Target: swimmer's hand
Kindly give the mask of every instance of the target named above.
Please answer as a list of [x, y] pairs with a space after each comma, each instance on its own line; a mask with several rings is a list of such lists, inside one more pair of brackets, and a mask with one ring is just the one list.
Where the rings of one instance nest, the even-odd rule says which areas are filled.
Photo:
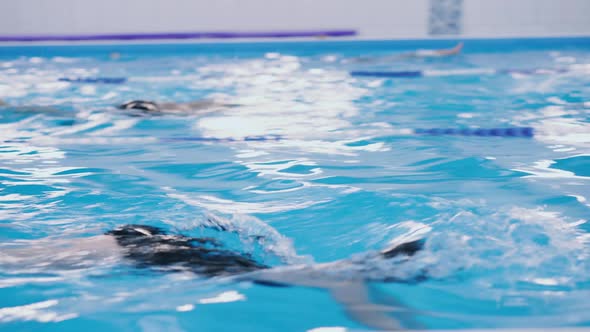
[[463, 42], [459, 42], [455, 47], [448, 49], [424, 49], [418, 50], [408, 55], [411, 56], [420, 58], [437, 57], [456, 55], [460, 53], [463, 47]]
[[463, 42], [459, 42], [456, 46], [450, 49], [443, 49], [435, 51], [441, 56], [444, 56], [455, 55], [460, 53], [464, 45], [464, 43]]

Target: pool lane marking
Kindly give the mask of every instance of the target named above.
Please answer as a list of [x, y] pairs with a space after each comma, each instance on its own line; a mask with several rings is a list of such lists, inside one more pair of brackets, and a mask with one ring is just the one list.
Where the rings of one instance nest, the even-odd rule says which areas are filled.
[[433, 77], [464, 76], [486, 76], [506, 74], [542, 75], [547, 74], [566, 73], [572, 71], [571, 69], [549, 69], [545, 68], [529, 69], [504, 69], [482, 68], [475, 68], [473, 69], [462, 69], [440, 70], [428, 70], [406, 71], [351, 71], [350, 75], [354, 77], [366, 77], [389, 78], [410, 78]]
[[281, 39], [288, 38], [314, 38], [337, 37], [354, 37], [359, 33], [355, 30], [351, 29], [331, 29], [327, 30], [297, 30], [275, 31], [229, 31], [207, 32], [181, 32], [159, 33], [121, 33], [103, 34], [53, 35], [0, 35], [0, 42], [37, 42], [60, 41], [103, 41], [116, 40], [120, 41], [139, 40], [173, 40], [196, 39], [252, 39], [277, 38]]
[[[546, 68], [528, 69], [504, 69], [482, 68], [475, 68], [471, 69], [430, 70], [402, 71], [365, 71], [361, 70], [355, 71], [350, 71], [349, 74], [354, 77], [400, 78], [442, 77], [463, 76], [487, 76], [507, 74], [540, 75], [565, 73], [572, 72], [574, 69], [556, 68], [550, 69]], [[62, 77], [57, 80], [63, 82], [86, 84], [123, 84], [130, 81], [137, 82], [142, 82], [141, 77]]]
[[[423, 129], [419, 128], [415, 129], [395, 129], [386, 137], [397, 136], [403, 137], [406, 136], [449, 136], [494, 137], [517, 138], [532, 138], [536, 135], [533, 127], [496, 127], [494, 128], [433, 128]], [[171, 137], [162, 139], [166, 141], [185, 141], [208, 142], [259, 142], [284, 141], [289, 138], [279, 135], [269, 135], [265, 136], [247, 136], [243, 138], [225, 138], [203, 137]]]
[[534, 128], [530, 127], [507, 127], [503, 128], [499, 127], [500, 128], [464, 128], [460, 129], [450, 128], [440, 128], [418, 129], [414, 129], [413, 133], [417, 135], [442, 136], [464, 136], [487, 137], [506, 137], [515, 138], [519, 137], [524, 138], [530, 138], [534, 137]]
[[[484, 137], [526, 138], [534, 138], [534, 128], [530, 127], [508, 127], [504, 128], [439, 128], [417, 129], [396, 129], [386, 137], [397, 136], [403, 137], [406, 136], [461, 136]], [[280, 135], [264, 135], [260, 136], [248, 136], [241, 138], [222, 138], [197, 136], [179, 137], [166, 137], [158, 140], [169, 142], [202, 142], [211, 143], [224, 142], [228, 143], [239, 142], [276, 142], [288, 140], [290, 138]]]
[[63, 77], [58, 79], [58, 81], [63, 82], [75, 83], [94, 84], [122, 84], [127, 82], [127, 78], [123, 77], [79, 77], [75, 78], [67, 77]]
[[[290, 140], [289, 138], [281, 135], [263, 135], [259, 136], [248, 136], [240, 138], [233, 138], [229, 137], [225, 138], [198, 136], [172, 137], [161, 138], [153, 137], [94, 137], [72, 138], [44, 137], [36, 137], [29, 139], [22, 139], [4, 140], [3, 143], [47, 142], [67, 144], [97, 144], [101, 145], [112, 144], [163, 142], [190, 142], [213, 143], [232, 143], [255, 142], [277, 142]], [[388, 137], [434, 136], [458, 136], [479, 138], [488, 137], [521, 138], [532, 138], [536, 135], [533, 127], [506, 127], [504, 128], [443, 128], [413, 129], [395, 129], [384, 136], [378, 136], [373, 138], [376, 139]]]

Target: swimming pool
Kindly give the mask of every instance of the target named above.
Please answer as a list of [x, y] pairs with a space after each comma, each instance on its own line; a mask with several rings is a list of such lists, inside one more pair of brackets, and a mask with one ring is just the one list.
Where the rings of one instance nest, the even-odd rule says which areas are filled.
[[[590, 40], [580, 39], [467, 41], [463, 55], [450, 58], [391, 58], [390, 54], [449, 45], [445, 40], [433, 41], [168, 45], [0, 47], [0, 118], [0, 235], [2, 247], [89, 237], [124, 224], [147, 224], [193, 236], [210, 236], [271, 266], [320, 263], [353, 257], [363, 268], [343, 272], [343, 278], [356, 274], [411, 277], [427, 271], [427, 280], [415, 283], [370, 283], [370, 296], [377, 308], [412, 328], [443, 329], [501, 327], [589, 326], [590, 258], [589, 230], [590, 189]], [[52, 249], [16, 262], [0, 251], [0, 330], [120, 331], [189, 331], [200, 330], [255, 331], [362, 330], [368, 328], [350, 316], [326, 289], [303, 287], [271, 287], [221, 278], [203, 279], [187, 273], [161, 273], [101, 259], [76, 268], [43, 265], [64, 253]], [[236, 106], [199, 113], [140, 116], [113, 107], [131, 99], [183, 102], [211, 98]], [[425, 250], [395, 266], [365, 260], [364, 253], [388, 247], [392, 242], [425, 237]], [[476, 128], [532, 128], [535, 135], [475, 135]], [[413, 77], [352, 76], [357, 71], [440, 73]], [[67, 82], [60, 78], [125, 78], [124, 82]], [[224, 225], [226, 232], [213, 232], [203, 227], [211, 218]]]

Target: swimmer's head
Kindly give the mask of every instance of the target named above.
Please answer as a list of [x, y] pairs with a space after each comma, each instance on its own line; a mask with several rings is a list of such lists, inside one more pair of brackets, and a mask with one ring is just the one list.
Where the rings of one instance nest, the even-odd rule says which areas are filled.
[[7, 102], [6, 104], [1, 98], [0, 100], [0, 106], [7, 106]]
[[124, 109], [129, 110], [133, 109], [137, 110], [141, 110], [149, 112], [156, 112], [160, 111], [160, 110], [157, 104], [153, 102], [149, 101], [138, 100], [134, 100], [122, 104], [117, 107], [120, 109]]

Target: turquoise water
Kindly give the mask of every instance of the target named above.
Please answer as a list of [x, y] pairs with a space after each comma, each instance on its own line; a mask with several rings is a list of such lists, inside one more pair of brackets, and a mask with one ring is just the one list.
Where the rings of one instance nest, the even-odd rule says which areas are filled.
[[[223, 278], [204, 279], [190, 274], [157, 272], [133, 268], [124, 262], [97, 258], [79, 266], [43, 265], [66, 255], [50, 243], [98, 235], [120, 224], [147, 224], [193, 236], [207, 234], [280, 270], [285, 265], [322, 263], [355, 257], [364, 268], [339, 271], [338, 277], [416, 276], [427, 270], [428, 280], [417, 283], [370, 282], [370, 297], [381, 309], [407, 327], [428, 329], [486, 327], [590, 326], [590, 223], [590, 45], [586, 39], [575, 40], [466, 42], [464, 54], [451, 58], [418, 59], [390, 57], [416, 48], [447, 47], [450, 42], [394, 42], [249, 44], [0, 48], [0, 97], [6, 104], [0, 111], [0, 330], [119, 331], [337, 331], [370, 329], [349, 315], [326, 289], [305, 287], [270, 287]], [[352, 70], [433, 70], [470, 68], [519, 69], [568, 69], [564, 73], [445, 76], [409, 79], [355, 78], [347, 74]], [[112, 107], [129, 99], [184, 102], [207, 98], [239, 105], [207, 112], [138, 117]], [[535, 128], [535, 138], [462, 137], [398, 135], [398, 129], [423, 128], [507, 127], [528, 126]], [[425, 250], [399, 265], [382, 265], [362, 258], [364, 253], [377, 251], [411, 237], [425, 237]], [[128, 83], [118, 85], [61, 83], [59, 77], [128, 77]], [[5, 249], [13, 246], [46, 248], [16, 260]], [[203, 227], [209, 218], [224, 223], [231, 232], [210, 232]], [[170, 140], [175, 137], [232, 138], [233, 142]], [[274, 141], [241, 141], [244, 137], [278, 135], [285, 139]]]

